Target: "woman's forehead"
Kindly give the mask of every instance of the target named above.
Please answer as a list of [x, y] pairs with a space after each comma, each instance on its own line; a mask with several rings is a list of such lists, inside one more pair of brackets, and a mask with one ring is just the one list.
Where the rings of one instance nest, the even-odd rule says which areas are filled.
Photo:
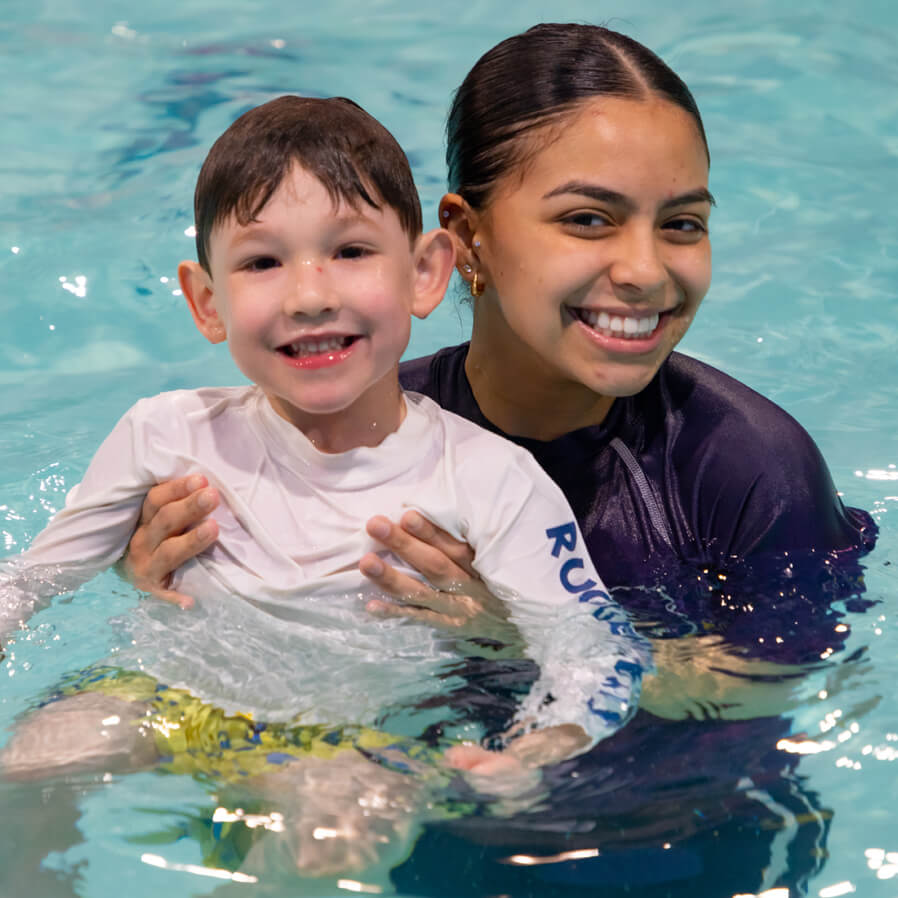
[[492, 200], [519, 190], [549, 190], [568, 181], [595, 178], [617, 181], [643, 179], [651, 172], [660, 182], [664, 177], [689, 182], [688, 190], [707, 185], [708, 165], [705, 144], [695, 121], [687, 111], [664, 99], [649, 95], [647, 99], [611, 97], [590, 98], [579, 102], [550, 121], [525, 135], [509, 169], [497, 184]]

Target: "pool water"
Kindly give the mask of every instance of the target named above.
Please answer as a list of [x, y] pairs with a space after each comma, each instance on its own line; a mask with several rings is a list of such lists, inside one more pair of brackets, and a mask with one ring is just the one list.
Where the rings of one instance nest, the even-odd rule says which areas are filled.
[[[784, 769], [801, 757], [788, 781], [810, 810], [782, 798], [770, 818], [800, 829], [808, 815], [820, 819], [808, 838], [789, 840], [783, 823], [733, 823], [722, 810], [720, 849], [676, 851], [683, 828], [667, 833], [660, 804], [657, 830], [631, 836], [612, 870], [600, 853], [561, 858], [566, 841], [580, 847], [589, 807], [606, 801], [596, 783], [566, 785], [567, 817], [553, 805], [539, 839], [490, 818], [469, 821], [448, 843], [429, 833], [395, 882], [400, 895], [598, 895], [629, 883], [632, 895], [693, 895], [708, 898], [742, 895], [892, 898], [898, 893], [898, 720], [891, 690], [898, 677], [898, 426], [898, 240], [894, 204], [898, 187], [898, 7], [888, 0], [863, 0], [851, 6], [813, 2], [726, 4], [697, 0], [632, 4], [479, 0], [454, 8], [394, 0], [321, 4], [198, 0], [147, 4], [88, 0], [10, 0], [0, 24], [0, 64], [4, 87], [0, 259], [0, 526], [3, 554], [19, 553], [59, 506], [105, 434], [136, 398], [169, 389], [240, 381], [224, 349], [207, 345], [191, 324], [174, 279], [176, 263], [193, 254], [191, 200], [197, 170], [211, 141], [245, 109], [285, 92], [351, 96], [389, 126], [409, 153], [429, 223], [444, 186], [442, 129], [451, 92], [478, 56], [503, 37], [541, 20], [604, 22], [627, 32], [659, 52], [688, 81], [702, 110], [712, 154], [714, 284], [682, 348], [753, 386], [796, 415], [819, 443], [846, 502], [871, 510], [881, 529], [877, 549], [864, 560], [867, 611], [849, 615], [852, 636], [829, 670], [806, 681], [770, 745], [768, 729], [744, 725], [737, 755], [781, 753]], [[219, 888], [190, 837], [147, 844], [135, 838], [178, 828], [209, 805], [210, 785], [196, 779], [145, 773], [69, 783], [66, 797], [0, 786], [5, 826], [52, 806], [46, 841], [14, 857], [0, 839], [0, 894], [83, 895], [206, 895]], [[0, 732], [67, 673], [105, 656], [118, 638], [106, 619], [133, 609], [137, 597], [109, 573], [39, 615], [0, 666]], [[451, 295], [427, 321], [415, 324], [410, 358], [465, 339], [470, 317]], [[299, 894], [299, 883], [230, 884], [240, 894]], [[13, 871], [43, 859], [42, 870], [26, 883]], [[695, 891], [685, 890], [697, 863], [707, 867]], [[628, 772], [641, 763], [654, 775], [650, 751], [644, 759], [625, 758]], [[527, 867], [507, 860], [528, 853], [542, 861]], [[450, 891], [467, 876], [470, 888]]]

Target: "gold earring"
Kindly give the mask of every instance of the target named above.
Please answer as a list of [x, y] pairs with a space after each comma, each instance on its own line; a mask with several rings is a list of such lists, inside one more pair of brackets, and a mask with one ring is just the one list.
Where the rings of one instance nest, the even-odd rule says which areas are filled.
[[485, 284], [479, 282], [479, 273], [475, 271], [470, 286], [470, 290], [472, 297], [477, 298], [485, 291]]

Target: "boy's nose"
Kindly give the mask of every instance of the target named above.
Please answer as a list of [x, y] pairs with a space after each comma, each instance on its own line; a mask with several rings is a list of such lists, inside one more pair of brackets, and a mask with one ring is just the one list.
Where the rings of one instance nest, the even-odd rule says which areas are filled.
[[300, 315], [315, 316], [338, 307], [338, 299], [322, 266], [314, 260], [303, 260], [297, 267], [293, 288], [287, 291], [284, 302], [284, 310], [287, 315], [293, 316]]

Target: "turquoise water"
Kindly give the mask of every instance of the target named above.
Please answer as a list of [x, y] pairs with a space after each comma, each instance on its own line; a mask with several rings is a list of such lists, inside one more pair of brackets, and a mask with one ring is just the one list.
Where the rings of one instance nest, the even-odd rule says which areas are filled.
[[[660, 3], [521, 2], [511, 9], [496, 0], [476, 0], [460, 9], [400, 2], [305, 4], [208, 2], [137, 4], [89, 0], [6, 2], [0, 30], [0, 70], [4, 85], [0, 210], [0, 469], [0, 536], [5, 554], [20, 551], [54, 511], [118, 416], [141, 394], [238, 380], [225, 351], [206, 344], [192, 326], [174, 283], [176, 263], [193, 252], [190, 203], [197, 169], [210, 143], [240, 111], [284, 92], [352, 96], [386, 124], [409, 152], [429, 223], [443, 188], [442, 128], [450, 94], [475, 59], [498, 40], [541, 19], [607, 22], [656, 48], [690, 84], [703, 111], [712, 153], [714, 284], [683, 348], [750, 384], [792, 412], [815, 436], [848, 503], [871, 509], [881, 526], [879, 546], [866, 561], [867, 596], [880, 604], [853, 619], [849, 649], [867, 648], [867, 663], [835, 691], [813, 693], [793, 715], [793, 733], [806, 732], [826, 748], [802, 759], [799, 771], [832, 811], [827, 860], [807, 894], [893, 898], [898, 892], [898, 854], [898, 832], [895, 813], [898, 727], [891, 687], [898, 675], [898, 527], [898, 303], [898, 242], [894, 201], [898, 189], [898, 7], [886, 0], [864, 0], [852, 7], [815, 3]], [[47, 867], [60, 873], [60, 894], [111, 896], [126, 882], [129, 894], [206, 894], [216, 884], [195, 873], [150, 867], [127, 835], [146, 826], [146, 808], [172, 813], [202, 806], [207, 792], [189, 779], [141, 775], [78, 791], [80, 845], [47, 845]], [[133, 605], [133, 593], [111, 574], [35, 619], [30, 634], [0, 666], [0, 729], [63, 674], [106, 654], [114, 635], [96, 622]], [[416, 326], [410, 356], [465, 338], [469, 320], [451, 296], [429, 320]], [[169, 864], [198, 862], [188, 843], [164, 849]]]

